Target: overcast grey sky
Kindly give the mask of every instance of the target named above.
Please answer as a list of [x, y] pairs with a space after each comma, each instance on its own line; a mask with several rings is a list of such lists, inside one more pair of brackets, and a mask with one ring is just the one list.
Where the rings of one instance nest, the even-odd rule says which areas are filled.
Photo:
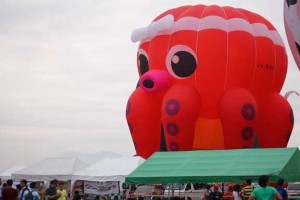
[[[133, 155], [135, 152], [125, 118], [125, 109], [128, 97], [134, 89], [138, 78], [136, 64], [136, 52], [138, 44], [131, 43], [130, 36], [133, 29], [145, 26], [157, 16], [165, 10], [184, 5], [207, 4], [227, 5], [244, 8], [262, 15], [274, 24], [282, 36], [286, 45], [289, 56], [289, 66], [288, 73], [282, 94], [290, 90], [300, 91], [300, 74], [291, 56], [284, 31], [283, 16], [283, 0], [277, 0], [180, 0], [87, 0], [0, 0], [0, 7], [0, 170], [16, 165], [26, 165], [50, 156], [56, 156], [66, 151], [76, 151], [86, 153], [104, 151], [109, 151], [124, 155]], [[295, 119], [295, 125], [289, 146], [300, 146], [300, 97], [293, 95], [288, 99], [294, 109]]]

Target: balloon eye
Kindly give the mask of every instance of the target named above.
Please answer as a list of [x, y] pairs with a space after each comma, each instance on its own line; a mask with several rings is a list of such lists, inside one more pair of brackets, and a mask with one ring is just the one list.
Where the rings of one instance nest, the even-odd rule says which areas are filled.
[[180, 51], [176, 53], [175, 53], [173, 57], [172, 58], [172, 62], [171, 64], [173, 71], [177, 76], [182, 77], [187, 77], [191, 75], [192, 75], [196, 68], [196, 60], [192, 54], [188, 52], [184, 51]]
[[192, 49], [187, 46], [182, 45], [178, 45], [171, 48], [167, 56], [166, 63], [166, 65], [170, 74], [176, 78], [183, 79], [181, 78], [186, 78], [192, 75], [196, 69], [197, 68], [197, 64], [196, 55]]
[[142, 75], [148, 71], [149, 69], [148, 59], [145, 55], [141, 54], [138, 56], [138, 58], [139, 66], [141, 75]]
[[291, 5], [296, 5], [297, 4], [297, 0], [286, 0], [286, 1], [289, 7]]

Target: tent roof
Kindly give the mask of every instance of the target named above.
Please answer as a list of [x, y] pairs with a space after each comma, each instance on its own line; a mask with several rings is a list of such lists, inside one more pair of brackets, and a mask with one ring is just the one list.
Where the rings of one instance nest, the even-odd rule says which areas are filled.
[[89, 165], [91, 165], [101, 160], [101, 159], [108, 158], [113, 158], [120, 157], [122, 156], [113, 152], [105, 151], [89, 153], [85, 153], [76, 151], [67, 151], [57, 156], [57, 157], [61, 157], [76, 158], [80, 160]]
[[107, 158], [100, 160], [100, 161], [77, 172], [71, 177], [73, 181], [79, 180], [100, 181], [98, 182], [113, 181], [125, 181], [125, 176], [129, 174], [134, 170], [143, 162], [144, 162], [144, 159], [138, 156], [134, 157], [129, 157], [111, 158]]
[[298, 148], [273, 148], [269, 149], [252, 149], [230, 150], [206, 150], [196, 151], [174, 152], [159, 152], [155, 153], [139, 167], [126, 177], [126, 182], [131, 183], [184, 183], [207, 182], [243, 182], [247, 178], [251, 178], [255, 181], [261, 175], [269, 175], [271, 180], [276, 180], [280, 177], [285, 179], [287, 181], [300, 181], [300, 154]]
[[69, 158], [58, 157], [54, 158], [47, 158], [39, 162], [25, 168], [25, 169], [15, 172], [12, 174], [12, 178], [16, 179], [17, 180], [26, 179], [30, 181], [49, 180], [56, 179], [64, 181], [71, 180], [71, 177], [75, 172], [80, 170], [86, 167], [87, 165], [81, 161], [75, 158]]
[[13, 173], [20, 170], [24, 169], [26, 166], [16, 166], [12, 167], [8, 169], [7, 169], [4, 171], [0, 173], [0, 177], [2, 180], [6, 180], [11, 179], [11, 177], [12, 173]]

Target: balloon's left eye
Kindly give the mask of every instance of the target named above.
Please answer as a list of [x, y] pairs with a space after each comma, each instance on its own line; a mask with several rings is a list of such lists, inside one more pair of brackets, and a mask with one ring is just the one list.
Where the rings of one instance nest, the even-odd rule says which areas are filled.
[[196, 55], [192, 49], [186, 46], [182, 45], [178, 45], [172, 48], [171, 48], [168, 54], [166, 61], [166, 65], [170, 74], [173, 76], [177, 78], [186, 78], [192, 75], [196, 69], [197, 65]]
[[142, 75], [148, 71], [149, 71], [149, 67], [148, 56], [146, 52], [144, 50], [140, 49], [138, 56], [138, 63], [140, 74]]

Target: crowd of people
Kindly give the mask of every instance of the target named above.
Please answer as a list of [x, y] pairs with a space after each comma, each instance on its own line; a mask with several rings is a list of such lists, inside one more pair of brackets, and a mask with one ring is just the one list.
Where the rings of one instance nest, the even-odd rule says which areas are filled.
[[[240, 184], [236, 184], [233, 190], [232, 195], [234, 200], [288, 200], [288, 195], [286, 189], [283, 187], [284, 183], [284, 179], [279, 179], [277, 183], [278, 187], [276, 188], [269, 186], [269, 177], [265, 175], [261, 175], [263, 176], [260, 176], [258, 181], [259, 187], [254, 187], [254, 186], [251, 179], [246, 180], [246, 184], [243, 188]], [[204, 200], [219, 200], [223, 199], [223, 193], [219, 191], [219, 187], [217, 184], [213, 185], [213, 191], [211, 185], [207, 185], [207, 187], [204, 193], [204, 198], [201, 199]]]
[[[21, 180], [19, 184], [18, 183], [14, 189], [13, 184], [13, 180], [11, 179], [7, 180], [6, 182], [2, 184], [1, 178], [0, 180], [0, 185], [2, 186], [0, 189], [0, 200], [66, 200], [68, 199], [68, 195], [66, 190], [65, 189], [65, 183], [63, 182], [59, 182], [55, 179], [50, 181], [50, 185], [47, 189], [44, 184], [38, 184], [40, 183], [34, 181], [29, 183], [29, 185], [28, 185], [26, 180]], [[76, 197], [72, 199], [79, 200], [81, 200], [77, 198]]]
[[[13, 187], [13, 180], [9, 179], [3, 185], [0, 178], [0, 185], [2, 186], [0, 189], [0, 200], [65, 200], [69, 199], [67, 191], [66, 191], [64, 182], [58, 182], [55, 178], [55, 180], [50, 181], [50, 185], [47, 189], [44, 184], [40, 184], [37, 182], [30, 182], [29, 187], [26, 180], [21, 180], [19, 184]], [[251, 179], [246, 180], [246, 183], [243, 187], [237, 183], [234, 187], [232, 194], [234, 200], [288, 200], [288, 195], [286, 189], [283, 187], [284, 183], [284, 179], [279, 179], [276, 188], [269, 186], [269, 176], [262, 175], [258, 181], [259, 187], [254, 187]], [[204, 194], [201, 200], [226, 200], [221, 191], [218, 184], [211, 185], [207, 184]], [[72, 199], [75, 200], [80, 200], [81, 198], [77, 190], [75, 194]]]

